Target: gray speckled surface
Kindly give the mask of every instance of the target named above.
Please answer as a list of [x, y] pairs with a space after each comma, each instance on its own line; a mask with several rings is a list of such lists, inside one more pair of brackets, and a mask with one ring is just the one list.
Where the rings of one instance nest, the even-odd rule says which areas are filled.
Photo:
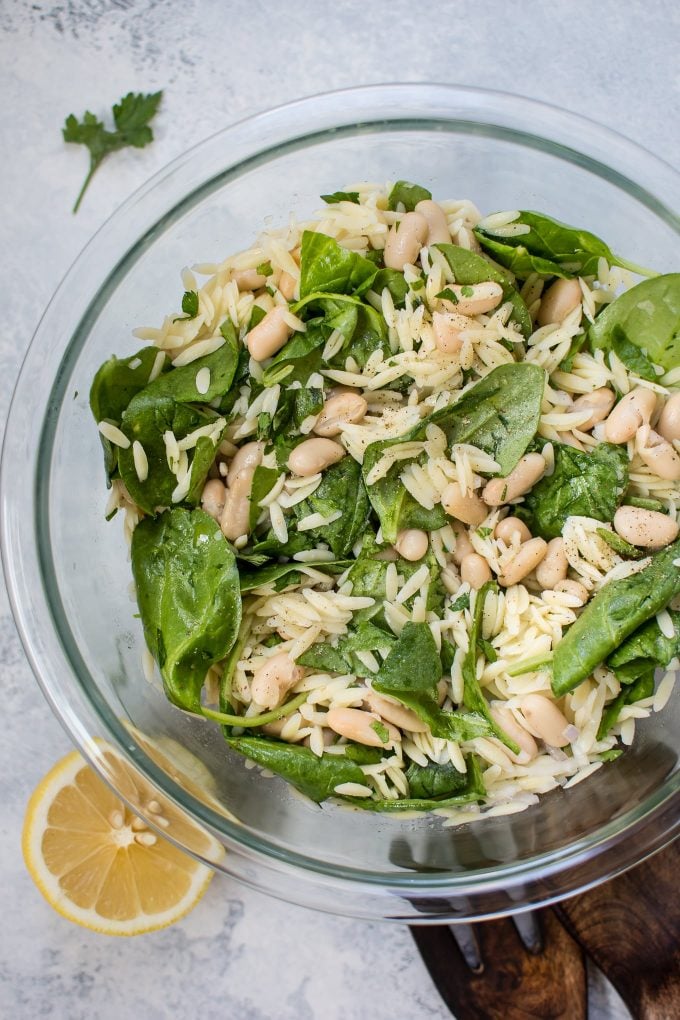
[[[186, 0], [180, 5], [161, 0], [5, 0], [0, 7], [0, 134], [3, 156], [0, 162], [0, 248], [3, 258], [3, 310], [0, 328], [0, 421], [4, 421], [14, 376], [39, 316], [66, 267], [95, 230], [138, 184], [190, 145], [243, 116], [298, 96], [361, 83], [434, 80], [490, 86], [544, 99], [597, 118], [677, 163], [680, 141], [670, 124], [677, 101], [678, 6], [665, 0], [552, 3], [459, 0], [437, 8], [446, 30], [432, 30], [411, 0], [276, 5], [255, 1]], [[0, 756], [1, 839], [0, 844], [0, 1015], [15, 1018], [81, 1018], [228, 1016], [248, 1020], [444, 1018], [448, 1015], [413, 949], [407, 930], [326, 917], [279, 903], [219, 878], [194, 913], [172, 929], [138, 940], [110, 940], [69, 925], [49, 909], [24, 872], [19, 845], [22, 816], [29, 791], [70, 744], [39, 695], [17, 638], [4, 591], [0, 595], [0, 655], [4, 716]], [[89, 108], [101, 115], [128, 89], [166, 89], [153, 147], [119, 154], [101, 169], [76, 219], [69, 212], [84, 172], [85, 152], [62, 144], [59, 129], [66, 114]], [[627, 1015], [613, 995], [595, 981], [591, 1014], [596, 1020]]]

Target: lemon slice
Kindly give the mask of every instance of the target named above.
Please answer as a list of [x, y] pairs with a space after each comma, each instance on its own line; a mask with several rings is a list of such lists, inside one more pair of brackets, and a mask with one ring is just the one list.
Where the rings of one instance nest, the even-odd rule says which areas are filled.
[[[75, 751], [58, 762], [37, 787], [28, 804], [21, 845], [28, 871], [45, 898], [61, 915], [94, 931], [112, 935], [134, 935], [159, 929], [177, 921], [197, 905], [214, 872], [150, 830], [98, 776]], [[168, 801], [163, 800], [113, 749], [98, 745], [108, 775], [127, 799], [153, 817], [156, 823], [171, 836], [212, 860], [220, 853], [212, 838]]]

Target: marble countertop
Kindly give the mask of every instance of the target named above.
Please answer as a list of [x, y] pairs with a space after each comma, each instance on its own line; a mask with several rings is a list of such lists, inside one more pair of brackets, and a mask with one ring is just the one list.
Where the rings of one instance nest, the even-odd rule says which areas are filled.
[[[276, 5], [254, 0], [186, 0], [181, 5], [161, 0], [5, 0], [0, 9], [0, 129], [3, 157], [0, 163], [0, 249], [3, 259], [3, 309], [0, 321], [0, 422], [4, 422], [15, 375], [40, 315], [64, 271], [95, 230], [140, 183], [189, 146], [246, 115], [315, 92], [364, 83], [431, 80], [494, 87], [546, 100], [601, 120], [677, 164], [680, 138], [669, 130], [669, 111], [678, 107], [678, 6], [665, 0], [552, 3], [460, 0], [437, 7], [445, 30], [411, 0]], [[71, 746], [39, 693], [16, 634], [4, 588], [0, 592], [0, 653], [4, 718], [0, 755], [0, 797], [4, 806], [0, 829], [0, 1015], [22, 1020], [39, 1017], [102, 1020], [124, 1017], [237, 1017], [241, 1020], [386, 1020], [393, 1017], [444, 1020], [448, 1014], [419, 959], [406, 929], [329, 917], [274, 901], [220, 877], [195, 911], [175, 927], [137, 940], [106, 939], [69, 924], [48, 907], [24, 871], [19, 845], [26, 800], [41, 776]], [[100, 169], [76, 218], [69, 211], [85, 172], [86, 152], [61, 142], [60, 128], [67, 113], [90, 109], [102, 116], [125, 91], [165, 89], [154, 145], [117, 154]], [[591, 1014], [597, 1020], [628, 1015], [612, 992], [595, 980]]]

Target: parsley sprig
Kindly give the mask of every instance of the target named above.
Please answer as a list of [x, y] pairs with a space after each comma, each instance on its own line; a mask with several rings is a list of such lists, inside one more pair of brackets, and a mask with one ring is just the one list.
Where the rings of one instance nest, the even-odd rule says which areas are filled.
[[74, 214], [78, 210], [85, 192], [94, 174], [106, 156], [110, 153], [129, 146], [140, 148], [153, 141], [153, 134], [148, 122], [154, 117], [162, 97], [162, 91], [150, 94], [129, 93], [113, 106], [114, 131], [107, 130], [102, 122], [91, 111], [86, 111], [80, 121], [72, 114], [67, 117], [62, 131], [64, 140], [68, 142], [86, 145], [90, 154], [90, 167], [73, 209]]

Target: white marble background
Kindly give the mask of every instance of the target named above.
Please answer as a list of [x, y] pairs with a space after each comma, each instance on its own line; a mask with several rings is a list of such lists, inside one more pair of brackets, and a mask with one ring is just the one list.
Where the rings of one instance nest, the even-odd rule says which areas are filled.
[[[414, 0], [269, 3], [249, 0], [0, 0], [0, 257], [2, 261], [0, 329], [0, 423], [4, 421], [14, 378], [39, 316], [64, 271], [93, 232], [140, 183], [189, 146], [245, 115], [314, 92], [364, 83], [431, 80], [488, 86], [543, 99], [601, 120], [677, 164], [680, 148], [677, 130], [679, 7], [670, 0], [552, 0], [461, 0], [428, 5]], [[70, 745], [39, 694], [16, 636], [4, 590], [0, 590], [0, 668], [3, 723], [0, 745], [0, 1016], [21, 1020], [41, 1017], [97, 1020], [216, 1017], [244, 1020], [394, 1020], [444, 1020], [448, 1016], [404, 929], [331, 918], [277, 903], [220, 877], [194, 913], [174, 928], [137, 940], [110, 940], [70, 925], [50, 910], [25, 873], [20, 852], [20, 830], [27, 797], [41, 776]], [[69, 211], [86, 169], [86, 151], [61, 143], [60, 129], [66, 114], [89, 108], [101, 116], [127, 90], [153, 91], [166, 90], [153, 146], [114, 155], [100, 170], [76, 218]], [[591, 1015], [598, 1020], [627, 1015], [601, 981], [596, 983]]]

